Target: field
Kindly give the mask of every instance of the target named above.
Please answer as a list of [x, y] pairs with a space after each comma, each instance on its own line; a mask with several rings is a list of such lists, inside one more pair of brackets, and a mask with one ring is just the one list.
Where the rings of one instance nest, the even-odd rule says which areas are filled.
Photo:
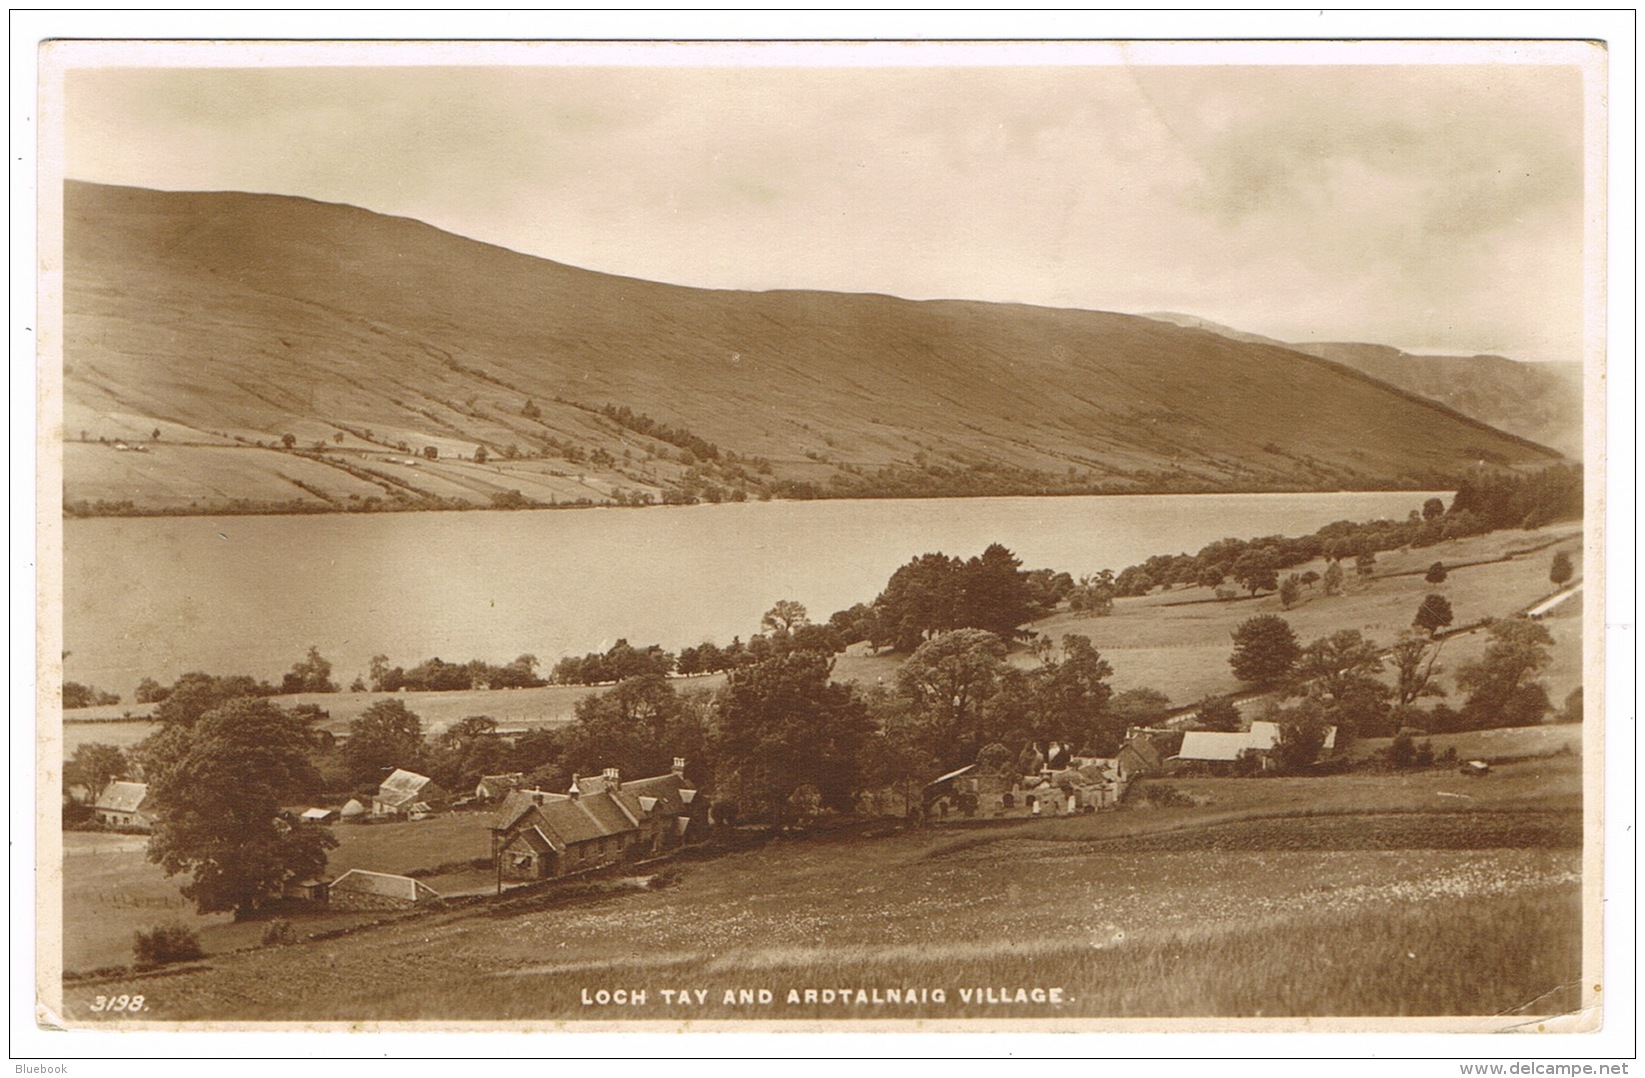
[[[1210, 588], [1179, 588], [1116, 601], [1111, 616], [1099, 617], [1062, 613], [1034, 624], [1034, 629], [1055, 639], [1069, 633], [1087, 635], [1114, 668], [1113, 685], [1118, 689], [1149, 687], [1165, 692], [1176, 705], [1192, 704], [1207, 695], [1239, 688], [1228, 666], [1232, 632], [1244, 619], [1265, 613], [1284, 616], [1303, 643], [1345, 628], [1357, 628], [1368, 638], [1387, 646], [1407, 627], [1426, 593], [1437, 590], [1451, 601], [1457, 626], [1518, 613], [1555, 591], [1547, 577], [1554, 549], [1570, 552], [1580, 574], [1581, 530], [1565, 526], [1532, 532], [1499, 532], [1406, 552], [1379, 554], [1376, 576], [1368, 581], [1355, 580], [1351, 563], [1345, 566], [1350, 578], [1345, 595], [1328, 597], [1317, 584], [1287, 611], [1274, 593], [1226, 602], [1213, 601]], [[1555, 637], [1555, 665], [1547, 677], [1556, 706], [1581, 680], [1580, 605], [1568, 603], [1546, 621]], [[1420, 572], [1437, 560], [1452, 565], [1495, 558], [1557, 539], [1559, 545], [1515, 558], [1452, 569], [1446, 583], [1435, 588], [1425, 583]], [[1473, 633], [1447, 643], [1445, 664], [1452, 670], [1484, 647], [1484, 637]], [[1291, 570], [1324, 572], [1322, 561]]]
[[[316, 693], [274, 697], [274, 702], [287, 706], [314, 704], [330, 713], [319, 725], [335, 734], [345, 734], [350, 723], [375, 702], [386, 699], [400, 700], [421, 718], [425, 736], [433, 737], [450, 725], [468, 716], [483, 715], [496, 719], [501, 730], [522, 730], [573, 722], [577, 701], [610, 687], [551, 685], [538, 688], [408, 693]], [[78, 745], [89, 742], [101, 742], [127, 748], [144, 739], [157, 728], [157, 724], [138, 720], [152, 713], [154, 705], [118, 705], [65, 712], [64, 732], [64, 756], [71, 756]], [[724, 683], [724, 675], [673, 679], [677, 691], [695, 688], [713, 689]], [[128, 712], [134, 717], [131, 721], [121, 717]]]
[[[236, 924], [228, 914], [199, 915], [178, 892], [186, 877], [166, 878], [159, 867], [145, 860], [146, 837], [70, 831], [64, 835], [64, 970], [71, 972], [130, 963], [134, 933], [162, 923], [181, 923], [197, 931], [208, 954], [257, 944], [266, 925], [259, 921]], [[341, 845], [330, 853], [328, 872], [335, 876], [355, 867], [400, 874], [462, 864], [459, 868], [423, 879], [443, 896], [487, 891], [494, 882], [492, 872], [467, 866], [468, 861], [489, 856], [488, 815], [462, 812], [424, 821], [338, 826], [333, 830]], [[301, 931], [309, 933], [376, 919], [380, 914], [328, 913], [300, 918]]]
[[[1480, 781], [1442, 770], [1311, 779], [1197, 779], [1172, 783], [1201, 804], [987, 826], [773, 840], [762, 848], [682, 860], [673, 886], [594, 898], [544, 897], [419, 915], [349, 936], [225, 955], [163, 977], [117, 977], [68, 985], [64, 1010], [72, 1023], [93, 1020], [85, 1005], [94, 994], [142, 993], [151, 1020], [446, 1020], [917, 1019], [982, 1018], [998, 1021], [1092, 1016], [1493, 1015], [1497, 1028], [1574, 1007], [1580, 995], [1581, 758], [1560, 755], [1503, 765]], [[584, 1004], [613, 989], [646, 991], [644, 1005]], [[703, 990], [703, 1001], [665, 1003], [662, 990]]]

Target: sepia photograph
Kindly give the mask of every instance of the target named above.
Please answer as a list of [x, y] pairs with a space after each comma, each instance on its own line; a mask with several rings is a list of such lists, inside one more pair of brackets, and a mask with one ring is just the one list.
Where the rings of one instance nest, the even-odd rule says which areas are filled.
[[39, 45], [35, 1024], [43, 1030], [1197, 1030], [1594, 1033], [1604, 1027], [1607, 49], [1602, 41], [481, 42], [84, 40]]

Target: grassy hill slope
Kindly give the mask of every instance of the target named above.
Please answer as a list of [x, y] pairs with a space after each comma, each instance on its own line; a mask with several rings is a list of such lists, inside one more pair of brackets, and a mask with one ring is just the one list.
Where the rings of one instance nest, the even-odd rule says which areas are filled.
[[1146, 316], [1183, 327], [1202, 329], [1237, 340], [1289, 348], [1339, 363], [1450, 407], [1474, 419], [1580, 458], [1583, 447], [1582, 371], [1579, 365], [1563, 363], [1527, 363], [1493, 355], [1454, 356], [1413, 354], [1384, 345], [1357, 343], [1287, 343], [1236, 329], [1190, 315], [1168, 312], [1151, 312]]
[[[957, 301], [912, 302], [885, 296], [792, 291], [753, 293], [694, 289], [593, 273], [454, 236], [418, 222], [284, 196], [160, 192], [71, 182], [65, 186], [65, 412], [67, 501], [131, 500], [140, 508], [207, 509], [237, 497], [329, 508], [450, 503], [486, 504], [511, 488], [538, 502], [771, 492], [827, 494], [1296, 489], [1420, 485], [1483, 459], [1511, 467], [1551, 462], [1558, 455], [1315, 356], [1128, 315]], [[149, 444], [137, 464], [110, 449], [116, 438]], [[235, 447], [232, 467], [203, 450]], [[441, 459], [407, 464], [431, 446]], [[627, 407], [639, 420], [600, 412]]]

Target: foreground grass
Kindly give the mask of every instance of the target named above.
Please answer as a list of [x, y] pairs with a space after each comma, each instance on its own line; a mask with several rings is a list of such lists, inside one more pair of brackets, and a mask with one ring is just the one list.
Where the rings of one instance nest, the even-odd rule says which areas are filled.
[[[874, 841], [814, 838], [679, 865], [676, 886], [597, 898], [555, 897], [422, 915], [349, 936], [222, 956], [157, 978], [115, 977], [66, 987], [70, 1020], [96, 1021], [85, 1007], [94, 994], [145, 992], [152, 1021], [655, 1020], [730, 1018], [1028, 1018], [1216, 1015], [1510, 1013], [1578, 975], [1581, 861], [1572, 813], [1547, 810], [1345, 815], [1250, 816], [1237, 826], [1209, 807], [1201, 827], [1162, 811], [1012, 825], [975, 832], [909, 832]], [[926, 988], [917, 1004], [804, 1003], [804, 988]], [[1063, 1002], [974, 1004], [959, 995], [970, 987], [1062, 989]], [[643, 989], [645, 1006], [584, 1005], [583, 993]], [[771, 1004], [725, 1004], [724, 991], [774, 992]], [[663, 1005], [662, 990], [702, 990], [690, 1008]], [[786, 1004], [788, 988], [801, 989], [800, 1003]]]

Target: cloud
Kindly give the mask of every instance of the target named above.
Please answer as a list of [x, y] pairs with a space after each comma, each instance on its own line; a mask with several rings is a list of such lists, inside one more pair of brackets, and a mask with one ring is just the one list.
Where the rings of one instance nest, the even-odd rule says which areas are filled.
[[229, 188], [299, 194], [412, 216], [459, 233], [594, 269], [714, 287], [807, 287], [1021, 301], [1111, 309], [1181, 309], [1281, 337], [1382, 339], [1388, 343], [1529, 352], [1581, 341], [1581, 83], [1574, 68], [1497, 64], [1453, 67], [576, 68], [114, 69], [71, 73], [68, 79], [68, 172], [80, 178], [174, 188]]

